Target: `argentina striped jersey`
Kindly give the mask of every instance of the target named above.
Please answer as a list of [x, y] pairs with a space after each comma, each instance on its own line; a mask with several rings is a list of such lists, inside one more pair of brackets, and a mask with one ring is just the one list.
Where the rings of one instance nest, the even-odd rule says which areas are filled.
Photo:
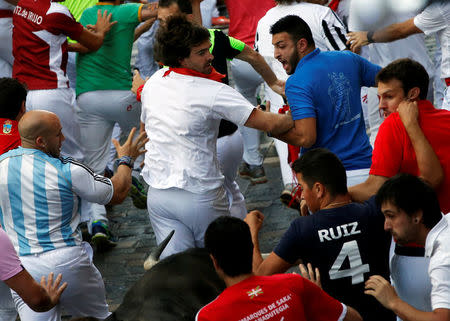
[[81, 234], [78, 226], [80, 222], [79, 208], [80, 198], [85, 199], [90, 202], [106, 204], [110, 201], [113, 193], [112, 183], [109, 179], [95, 174], [86, 166], [69, 158], [55, 158], [39, 150], [19, 147], [0, 156], [0, 222], [11, 240], [17, 252], [20, 256], [45, 252], [62, 247], [79, 245], [81, 241]]

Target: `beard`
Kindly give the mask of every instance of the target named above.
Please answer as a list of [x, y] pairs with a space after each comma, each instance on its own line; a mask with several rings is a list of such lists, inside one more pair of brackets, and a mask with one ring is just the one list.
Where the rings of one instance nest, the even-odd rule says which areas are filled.
[[291, 68], [287, 74], [290, 75], [294, 73], [298, 64], [299, 60], [300, 61], [297, 49], [295, 48], [291, 56], [289, 57], [288, 62]]

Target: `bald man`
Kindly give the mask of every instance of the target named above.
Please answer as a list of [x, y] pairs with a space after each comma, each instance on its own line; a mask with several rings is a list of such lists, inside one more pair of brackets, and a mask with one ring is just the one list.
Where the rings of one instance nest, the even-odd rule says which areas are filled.
[[62, 308], [74, 317], [87, 315], [102, 319], [106, 318], [109, 314], [102, 277], [92, 262], [92, 248], [82, 240], [79, 227], [80, 219], [80, 200], [105, 204], [113, 204], [123, 202], [131, 185], [131, 169], [135, 158], [144, 152], [142, 148], [146, 141], [145, 134], [141, 134], [136, 140], [132, 141], [135, 129], [131, 130], [128, 140], [121, 146], [117, 141], [113, 141], [119, 156], [119, 166], [116, 174], [110, 179], [95, 174], [86, 166], [69, 158], [59, 158], [61, 147], [64, 137], [59, 119], [53, 112], [36, 110], [25, 113], [18, 125], [23, 145], [0, 156], [0, 222], [11, 240], [25, 269], [37, 280], [53, 271], [57, 274], [62, 273], [63, 277], [62, 281], [69, 284], [56, 307], [47, 312], [38, 314], [29, 308], [17, 294], [13, 292], [13, 298], [21, 320], [60, 320]]

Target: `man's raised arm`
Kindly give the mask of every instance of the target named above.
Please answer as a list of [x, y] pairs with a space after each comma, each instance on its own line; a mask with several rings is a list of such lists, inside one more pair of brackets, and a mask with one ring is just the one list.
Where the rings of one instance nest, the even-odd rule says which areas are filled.
[[399, 104], [398, 111], [401, 120], [408, 134], [415, 152], [418, 166], [421, 178], [428, 182], [434, 189], [438, 188], [444, 178], [444, 172], [441, 164], [435, 152], [420, 127], [418, 119], [419, 112], [418, 109], [417, 102], [407, 101], [405, 100]]

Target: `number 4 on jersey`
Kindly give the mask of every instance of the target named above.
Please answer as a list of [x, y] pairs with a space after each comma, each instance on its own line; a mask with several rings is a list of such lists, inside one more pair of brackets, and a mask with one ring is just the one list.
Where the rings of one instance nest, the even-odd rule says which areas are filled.
[[[338, 279], [346, 277], [352, 277], [352, 284], [358, 284], [364, 282], [364, 274], [370, 271], [369, 264], [362, 264], [360, 253], [356, 240], [355, 240], [344, 243], [341, 250], [329, 272], [329, 276], [331, 280]], [[346, 257], [349, 257], [350, 269], [340, 269], [342, 266]]]

